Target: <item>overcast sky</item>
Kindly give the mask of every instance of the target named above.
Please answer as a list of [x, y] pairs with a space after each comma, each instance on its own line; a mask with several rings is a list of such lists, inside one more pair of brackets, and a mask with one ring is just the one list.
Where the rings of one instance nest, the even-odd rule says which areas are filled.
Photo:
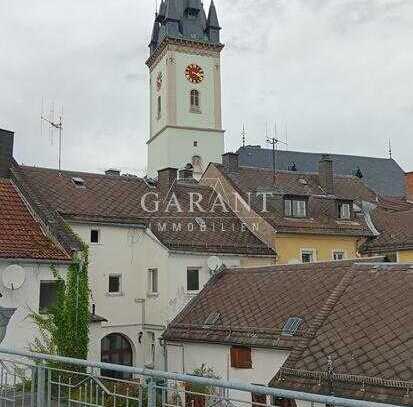
[[[265, 126], [277, 120], [282, 128], [288, 128], [289, 149], [378, 156], [388, 156], [388, 139], [392, 140], [394, 156], [405, 170], [413, 170], [413, 0], [216, 0], [225, 48], [222, 55], [223, 85], [223, 115], [227, 150], [235, 150], [240, 144], [240, 131], [244, 120], [248, 131], [247, 140], [249, 144], [265, 144]], [[47, 132], [41, 135], [39, 119], [43, 100], [48, 107], [53, 100], [57, 109], [64, 105], [64, 168], [99, 172], [109, 167], [116, 167], [128, 172], [142, 173], [146, 166], [146, 143], [149, 129], [148, 92], [148, 72], [144, 63], [148, 55], [147, 46], [153, 21], [154, 0], [0, 0], [0, 127], [16, 131], [15, 157], [24, 164], [57, 167], [57, 142], [51, 143]]]

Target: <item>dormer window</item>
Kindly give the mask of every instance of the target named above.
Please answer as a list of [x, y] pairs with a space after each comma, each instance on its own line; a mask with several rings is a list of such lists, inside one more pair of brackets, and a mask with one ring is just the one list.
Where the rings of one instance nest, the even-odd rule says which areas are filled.
[[82, 178], [78, 177], [72, 177], [72, 181], [74, 185], [78, 188], [85, 188], [85, 182]]
[[352, 202], [346, 201], [342, 201], [338, 202], [338, 215], [339, 219], [344, 220], [349, 220], [351, 219], [352, 207]]
[[284, 213], [286, 217], [299, 218], [303, 218], [307, 217], [307, 211], [308, 213], [307, 207], [308, 203], [307, 199], [300, 197], [288, 197], [284, 199]]

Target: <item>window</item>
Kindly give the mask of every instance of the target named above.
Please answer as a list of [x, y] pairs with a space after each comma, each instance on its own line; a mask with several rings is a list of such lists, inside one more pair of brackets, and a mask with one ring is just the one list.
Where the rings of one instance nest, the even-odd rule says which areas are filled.
[[336, 261], [344, 260], [345, 258], [345, 253], [344, 251], [336, 250], [338, 251], [333, 251], [333, 260]]
[[193, 144], [194, 147], [198, 147], [198, 141], [194, 141]]
[[235, 346], [231, 347], [231, 367], [241, 369], [251, 369], [252, 367], [251, 348], [245, 347], [244, 347]]
[[157, 118], [160, 119], [162, 114], [162, 101], [161, 96], [158, 96], [157, 101]]
[[92, 229], [90, 232], [90, 242], [96, 244], [100, 243], [100, 231], [97, 229]]
[[338, 215], [339, 219], [347, 220], [351, 220], [352, 205], [350, 202], [339, 202], [338, 205]]
[[310, 263], [314, 262], [315, 259], [314, 250], [310, 249], [304, 249], [301, 251], [301, 255], [302, 263]]
[[82, 178], [78, 177], [72, 177], [72, 181], [74, 185], [78, 188], [85, 188], [85, 182]]
[[199, 282], [199, 269], [191, 268], [190, 267], [187, 271], [187, 291], [190, 292], [195, 292], [199, 291], [200, 287]]
[[262, 394], [252, 393], [251, 392], [252, 400], [252, 406], [255, 407], [259, 407], [267, 405], [267, 396]]
[[282, 331], [282, 335], [287, 336], [293, 336], [296, 334], [303, 322], [303, 319], [298, 317], [289, 317], [285, 324]]
[[302, 198], [286, 198], [284, 202], [284, 208], [285, 216], [290, 217], [299, 218], [303, 218], [307, 217], [307, 200]]
[[109, 294], [121, 294], [122, 287], [121, 286], [121, 275], [110, 275], [109, 278], [108, 290]]
[[295, 400], [286, 399], [284, 398], [274, 397], [273, 400], [273, 404], [274, 406], [285, 407], [297, 407]]
[[49, 312], [50, 308], [55, 304], [57, 297], [57, 292], [58, 282], [54, 281], [53, 282], [49, 281], [41, 281], [40, 284], [39, 308], [39, 313], [45, 313]]
[[149, 294], [158, 294], [158, 270], [156, 269], [149, 269], [148, 274], [148, 290]]
[[190, 107], [191, 111], [199, 112], [200, 110], [200, 95], [199, 91], [194, 89], [195, 90], [191, 90], [190, 95]]
[[154, 332], [147, 332], [146, 335], [146, 348], [145, 353], [146, 351], [145, 360], [145, 365], [151, 367], [155, 366], [154, 365], [155, 359], [156, 343], [156, 339], [155, 334]]

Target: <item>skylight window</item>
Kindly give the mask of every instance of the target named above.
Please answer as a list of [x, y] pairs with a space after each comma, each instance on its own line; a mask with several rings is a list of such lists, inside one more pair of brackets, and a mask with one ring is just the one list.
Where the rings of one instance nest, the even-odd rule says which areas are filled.
[[205, 326], [213, 326], [217, 323], [221, 316], [222, 315], [218, 312], [212, 312], [207, 318], [204, 323]]
[[78, 177], [72, 177], [72, 181], [76, 187], [81, 188], [85, 188], [85, 182], [82, 178]]
[[303, 319], [298, 317], [289, 317], [284, 326], [282, 331], [282, 335], [287, 336], [294, 336], [297, 332], [301, 325], [303, 321]]

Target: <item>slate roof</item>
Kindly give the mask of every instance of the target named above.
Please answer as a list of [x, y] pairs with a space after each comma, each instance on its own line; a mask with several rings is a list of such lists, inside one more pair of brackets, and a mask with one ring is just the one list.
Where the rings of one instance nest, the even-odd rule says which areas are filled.
[[[367, 157], [349, 155], [329, 154], [333, 161], [335, 173], [339, 175], [354, 175], [359, 168], [363, 176], [362, 180], [373, 190], [380, 195], [389, 196], [405, 196], [405, 175], [403, 170], [394, 159]], [[305, 172], [318, 172], [318, 164], [322, 155], [321, 153], [312, 153], [281, 150], [277, 152], [277, 169], [282, 170], [288, 170], [291, 165], [295, 164], [298, 171]], [[240, 166], [244, 166], [262, 168], [273, 168], [272, 150], [261, 148], [258, 146], [246, 146], [238, 149]]]
[[215, 6], [212, 0], [207, 19], [203, 4], [200, 0], [161, 0], [160, 6], [155, 18], [151, 38], [150, 47], [151, 55], [157, 50], [165, 38], [168, 38], [200, 42], [212, 45], [220, 45], [219, 36], [220, 27]]
[[355, 266], [345, 275], [347, 280], [326, 305], [326, 311], [320, 314], [309, 335], [301, 340], [292, 353], [286, 363], [271, 383], [273, 386], [319, 394], [332, 394], [343, 397], [409, 406], [413, 405], [413, 371], [412, 366], [413, 344], [413, 269], [411, 265], [377, 265], [365, 264]]
[[8, 179], [0, 178], [0, 258], [11, 259], [26, 259], [37, 260], [66, 261], [71, 260], [67, 253], [47, 236], [39, 222], [35, 219], [20, 195], [14, 183]]
[[[254, 210], [262, 215], [279, 233], [300, 233], [357, 236], [372, 236], [372, 232], [366, 223], [363, 214], [355, 214], [352, 220], [346, 221], [338, 220], [337, 200], [353, 200], [361, 209], [363, 201], [375, 202], [377, 198], [375, 193], [356, 177], [346, 176], [334, 176], [335, 192], [334, 196], [327, 195], [320, 186], [318, 174], [284, 171], [277, 171], [274, 183], [273, 170], [248, 167], [239, 167], [237, 172], [230, 172], [223, 165], [213, 164], [231, 183], [235, 190], [248, 202], [250, 192], [251, 196], [251, 205]], [[284, 199], [286, 195], [300, 196], [308, 198], [309, 217], [304, 219], [292, 219], [284, 216]], [[272, 197], [267, 197], [267, 211], [264, 211], [263, 198], [258, 195], [263, 192], [272, 193]]]
[[[203, 342], [291, 350], [288, 360], [279, 373], [275, 372], [271, 385], [280, 388], [402, 405], [413, 405], [413, 372], [412, 368], [413, 342], [411, 334], [413, 330], [413, 270], [411, 265], [392, 265], [380, 262], [380, 258], [347, 261], [245, 269], [228, 269], [215, 276], [191, 303], [169, 325], [164, 335], [165, 340], [175, 342]], [[290, 317], [301, 317], [304, 321], [297, 333], [292, 336], [280, 336], [285, 321]], [[221, 315], [214, 326], [207, 326], [205, 322], [208, 316], [217, 312]]]
[[[214, 201], [214, 193], [212, 189], [194, 184], [186, 185], [176, 184], [173, 189], [182, 207], [182, 213], [172, 207], [166, 212], [166, 204], [171, 196], [164, 197], [158, 184], [150, 187], [142, 178], [134, 177], [107, 175], [21, 166], [19, 170], [25, 182], [31, 187], [32, 193], [66, 220], [93, 223], [117, 223], [148, 227], [165, 246], [172, 250], [197, 252], [263, 255], [275, 256], [275, 253], [249, 231], [243, 228], [240, 222], [233, 212], [221, 213], [217, 210], [209, 214], [209, 209]], [[153, 214], [145, 211], [141, 203], [144, 193], [159, 193], [159, 210]], [[205, 207], [205, 212], [197, 211], [189, 212], [189, 192], [201, 194]], [[84, 186], [76, 186], [72, 178], [81, 178], [84, 182]], [[155, 203], [148, 199], [147, 204], [150, 208]], [[202, 232], [200, 224], [205, 222], [206, 227]]]

